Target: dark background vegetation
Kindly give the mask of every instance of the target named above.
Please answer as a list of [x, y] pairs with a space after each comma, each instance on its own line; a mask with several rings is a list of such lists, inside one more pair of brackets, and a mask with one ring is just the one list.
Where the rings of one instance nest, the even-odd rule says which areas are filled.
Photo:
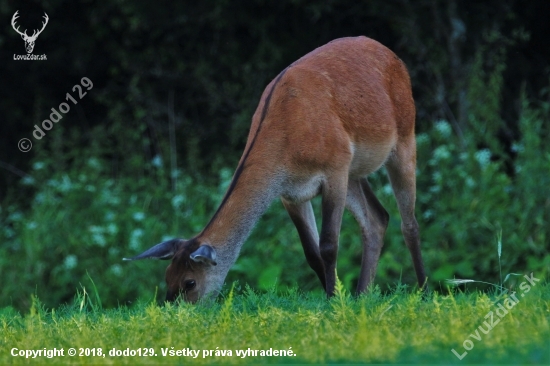
[[[94, 281], [105, 306], [121, 304], [164, 292], [164, 262], [123, 263], [121, 257], [135, 254], [167, 237], [190, 237], [199, 232], [217, 208], [244, 146], [250, 119], [265, 85], [283, 68], [311, 50], [337, 37], [365, 35], [383, 42], [404, 60], [410, 70], [417, 108], [418, 164], [418, 197], [417, 216], [421, 226], [424, 256], [432, 288], [444, 290], [446, 278], [469, 278], [499, 283], [499, 272], [536, 272], [541, 276], [548, 275], [550, 153], [549, 142], [550, 84], [550, 3], [546, 0], [474, 0], [318, 1], [291, 0], [119, 1], [1, 1], [0, 8], [0, 305], [27, 308], [34, 292], [50, 307], [71, 299], [80, 285], [89, 289]], [[305, 291], [320, 291], [320, 285], [303, 258], [297, 234], [280, 203], [276, 202], [259, 222], [228, 279], [259, 288], [298, 286]], [[400, 234], [398, 213], [385, 174], [375, 174], [370, 181], [392, 216], [376, 281], [383, 289], [397, 282], [415, 284], [411, 261]], [[339, 276], [348, 288], [354, 285], [360, 264], [359, 230], [349, 214], [345, 215], [340, 245]], [[61, 104], [83, 76], [93, 81], [93, 87], [40, 141], [33, 138], [31, 132]], [[51, 20], [36, 42], [34, 54], [47, 54], [47, 61], [13, 61], [13, 54], [25, 54], [22, 40], [11, 27], [10, 19], [19, 9], [21, 30], [39, 28], [44, 10]], [[30, 153], [19, 152], [17, 142], [26, 136], [35, 144]], [[496, 247], [500, 237], [502, 245], [500, 265]]]

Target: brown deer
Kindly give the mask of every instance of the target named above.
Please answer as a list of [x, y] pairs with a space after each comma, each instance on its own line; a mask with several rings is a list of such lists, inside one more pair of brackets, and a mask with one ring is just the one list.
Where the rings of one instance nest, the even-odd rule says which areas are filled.
[[19, 31], [19, 25], [16, 29], [16, 20], [19, 16], [18, 15], [18, 10], [13, 15], [11, 23], [14, 30], [19, 34], [20, 34], [25, 43], [25, 48], [28, 53], [32, 53], [34, 48], [36, 39], [42, 32], [45, 28], [49, 20], [49, 18], [47, 14], [44, 15], [45, 20], [42, 24], [42, 28], [39, 30], [34, 30], [32, 35], [30, 36], [27, 35], [26, 30], [23, 32]]
[[[185, 301], [195, 302], [206, 295], [217, 294], [251, 229], [273, 200], [280, 197], [298, 231], [307, 261], [319, 278], [328, 296], [334, 294], [339, 235], [344, 207], [348, 208], [360, 225], [363, 245], [362, 264], [356, 293], [362, 292], [373, 282], [382, 247], [389, 216], [370, 188], [367, 176], [385, 164], [402, 219], [401, 227], [405, 242], [411, 254], [419, 286], [424, 286], [426, 279], [420, 248], [419, 231], [415, 215], [415, 189], [416, 149], [414, 129], [415, 109], [408, 72], [403, 62], [391, 51], [380, 43], [365, 37], [337, 39], [312, 51], [283, 70], [267, 87], [254, 114], [246, 146], [225, 196], [213, 217], [201, 233], [189, 240], [175, 239], [158, 244], [130, 260], [149, 258], [173, 259], [166, 271], [167, 300], [171, 301], [181, 295]], [[319, 236], [310, 199], [322, 194], [322, 227]]]

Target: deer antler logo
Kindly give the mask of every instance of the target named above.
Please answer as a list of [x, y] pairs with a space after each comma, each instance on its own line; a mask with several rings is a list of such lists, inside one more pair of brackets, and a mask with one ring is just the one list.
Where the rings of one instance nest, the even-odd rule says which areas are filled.
[[32, 35], [30, 36], [27, 35], [26, 30], [23, 32], [19, 31], [19, 25], [16, 29], [16, 20], [18, 17], [18, 11], [16, 11], [12, 18], [11, 23], [13, 28], [16, 32], [20, 34], [25, 43], [25, 47], [28, 54], [32, 53], [34, 48], [35, 42], [37, 38], [45, 28], [48, 22], [49, 18], [45, 12], [44, 17], [46, 21], [41, 23], [43, 24], [42, 29], [38, 30], [34, 30]]

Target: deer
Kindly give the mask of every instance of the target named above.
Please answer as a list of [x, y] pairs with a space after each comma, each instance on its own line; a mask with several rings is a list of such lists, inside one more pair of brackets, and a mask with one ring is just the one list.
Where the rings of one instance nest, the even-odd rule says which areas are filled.
[[[336, 266], [342, 217], [345, 207], [351, 212], [361, 228], [362, 258], [356, 293], [361, 294], [372, 284], [383, 245], [383, 238], [389, 222], [389, 215], [375, 195], [368, 181], [368, 176], [384, 165], [399, 209], [403, 237], [411, 256], [419, 287], [425, 289], [426, 277], [420, 247], [419, 226], [415, 217], [416, 170], [415, 108], [409, 74], [405, 65], [391, 50], [375, 40], [361, 36], [336, 39], [303, 56], [278, 74], [267, 86], [254, 113], [245, 148], [222, 202], [202, 232], [190, 239], [171, 239], [158, 244], [129, 260], [153, 259], [172, 260], [165, 272], [167, 288], [166, 301], [171, 302], [179, 298], [191, 303], [217, 296], [230, 269], [237, 259], [242, 246], [258, 219], [275, 199], [280, 198], [297, 230], [307, 262], [319, 279], [328, 297], [334, 296], [337, 276]], [[318, 233], [311, 199], [321, 194], [322, 225]]]
[[42, 32], [45, 28], [48, 23], [49, 19], [47, 13], [42, 17], [46, 19], [42, 23], [42, 28], [39, 30], [34, 30], [32, 35], [30, 36], [27, 35], [27, 31], [23, 32], [19, 31], [19, 25], [16, 29], [16, 20], [19, 16], [17, 10], [12, 17], [11, 24], [14, 30], [19, 34], [20, 34], [25, 43], [25, 48], [27, 53], [32, 53], [34, 48], [36, 39]]

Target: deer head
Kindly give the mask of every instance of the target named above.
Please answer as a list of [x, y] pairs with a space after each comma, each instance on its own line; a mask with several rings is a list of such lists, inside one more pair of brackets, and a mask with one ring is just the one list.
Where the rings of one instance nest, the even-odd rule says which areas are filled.
[[32, 53], [34, 48], [35, 42], [37, 38], [45, 28], [48, 22], [49, 18], [45, 12], [44, 16], [45, 20], [42, 24], [42, 29], [38, 30], [34, 30], [31, 36], [26, 35], [26, 30], [23, 32], [19, 31], [19, 25], [16, 29], [16, 20], [18, 17], [18, 10], [13, 16], [11, 23], [14, 30], [19, 34], [20, 34], [25, 43], [25, 48], [27, 53]]
[[166, 241], [156, 245], [139, 255], [132, 258], [123, 258], [128, 261], [146, 259], [153, 259], [170, 260], [175, 258], [166, 270], [166, 278], [168, 290], [166, 298], [167, 301], [174, 301], [179, 295], [187, 302], [194, 303], [206, 294], [215, 292], [222, 286], [225, 276], [220, 276], [217, 264], [217, 254], [215, 249], [207, 243], [202, 244], [195, 238], [189, 240], [179, 239], [174, 239]]

